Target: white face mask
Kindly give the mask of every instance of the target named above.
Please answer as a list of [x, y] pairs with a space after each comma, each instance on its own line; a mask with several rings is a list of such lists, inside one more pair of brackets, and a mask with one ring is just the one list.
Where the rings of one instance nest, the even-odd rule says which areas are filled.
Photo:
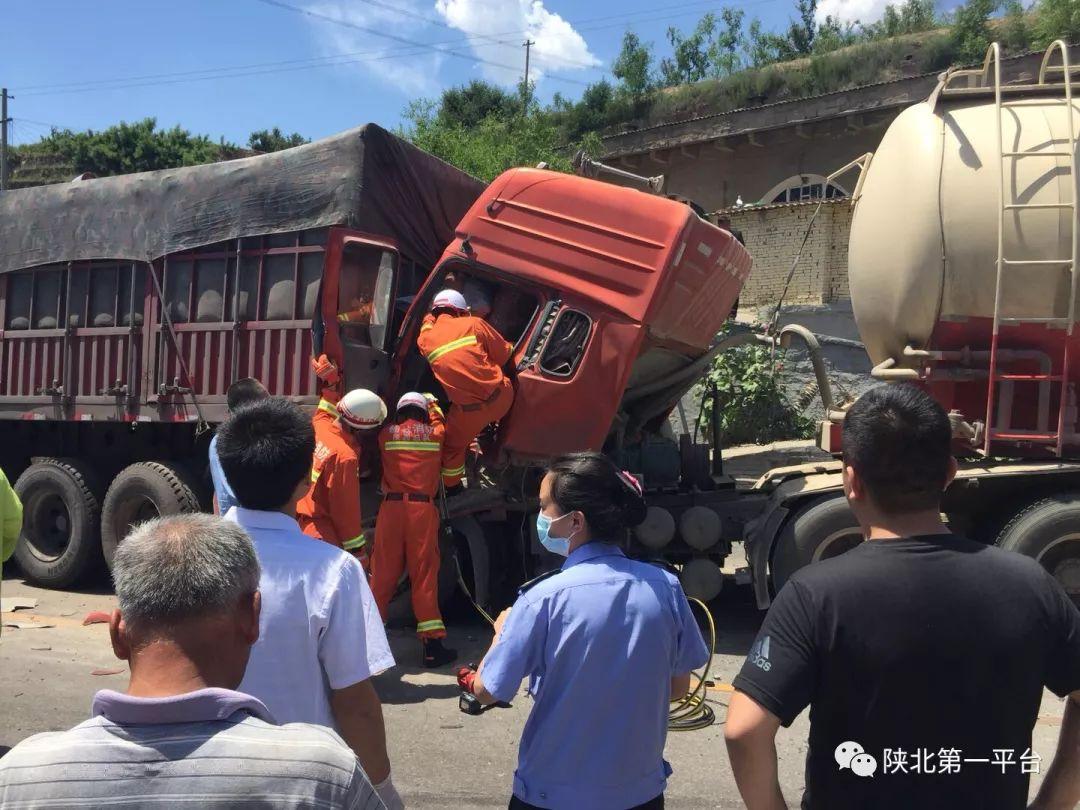
[[538, 538], [542, 546], [549, 551], [563, 557], [567, 557], [569, 553], [569, 547], [574, 533], [565, 538], [550, 536], [549, 531], [552, 523], [572, 513], [566, 513], [555, 518], [549, 518], [542, 513], [538, 513], [537, 520], [537, 528]]

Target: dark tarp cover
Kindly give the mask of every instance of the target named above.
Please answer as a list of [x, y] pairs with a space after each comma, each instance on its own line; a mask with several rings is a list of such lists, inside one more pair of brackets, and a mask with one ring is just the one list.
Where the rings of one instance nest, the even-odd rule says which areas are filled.
[[238, 237], [340, 225], [396, 239], [404, 255], [430, 268], [453, 238], [454, 229], [485, 185], [372, 123], [313, 143], [270, 154], [211, 164], [30, 188], [0, 193], [0, 272], [50, 263], [98, 259], [145, 260]]

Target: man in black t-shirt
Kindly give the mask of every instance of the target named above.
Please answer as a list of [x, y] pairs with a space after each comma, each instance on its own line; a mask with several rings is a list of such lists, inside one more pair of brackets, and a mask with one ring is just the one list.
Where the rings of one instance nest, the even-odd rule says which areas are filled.
[[[777, 777], [775, 735], [809, 705], [811, 723], [802, 808], [848, 808], [1025, 808], [1030, 774], [1040, 769], [1047, 775], [1033, 808], [1075, 807], [1080, 793], [1080, 614], [1056, 581], [1033, 560], [950, 534], [940, 517], [940, 496], [956, 472], [948, 417], [932, 397], [911, 385], [890, 385], [868, 391], [849, 410], [843, 426], [844, 492], [868, 540], [848, 553], [801, 569], [778, 594], [736, 680], [725, 733], [732, 766], [741, 795], [750, 810], [786, 808]], [[1030, 744], [1044, 686], [1067, 700], [1056, 757], [1050, 769]]]

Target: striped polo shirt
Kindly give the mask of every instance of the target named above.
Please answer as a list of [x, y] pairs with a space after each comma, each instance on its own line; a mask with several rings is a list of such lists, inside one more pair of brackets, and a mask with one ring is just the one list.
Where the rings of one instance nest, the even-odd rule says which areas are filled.
[[46, 807], [199, 808], [253, 807], [284, 808], [344, 808], [351, 810], [380, 810], [384, 807], [354, 755], [335, 732], [319, 726], [299, 723], [277, 726], [262, 703], [246, 694], [224, 689], [210, 688], [167, 698], [135, 698], [106, 689], [94, 695], [93, 717], [68, 731], [43, 733], [24, 740], [0, 760], [0, 807], [9, 810]]

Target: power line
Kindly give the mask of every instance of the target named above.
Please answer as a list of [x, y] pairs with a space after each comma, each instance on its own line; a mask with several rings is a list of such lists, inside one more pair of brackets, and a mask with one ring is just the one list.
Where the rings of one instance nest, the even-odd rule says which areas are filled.
[[[415, 56], [435, 46], [477, 44], [468, 38], [428, 43], [420, 43], [405, 50], [386, 55], [383, 51], [359, 51], [323, 57], [314, 57], [183, 71], [44, 85], [28, 85], [17, 90], [28, 96], [59, 95], [169, 85], [203, 81], [246, 77], [356, 64]], [[716, 6], [715, 0], [699, 2], [660, 6], [650, 10], [569, 21], [573, 25], [616, 19], [621, 21], [607, 24], [576, 28], [580, 32], [589, 32], [621, 27], [630, 24], [666, 21], [704, 10], [701, 6]], [[631, 21], [627, 17], [680, 8], [685, 10], [673, 15], [654, 16]], [[752, 0], [741, 7], [769, 4], [781, 0]], [[550, 75], [550, 78], [582, 85], [587, 83]], [[466, 54], [454, 54], [476, 61], [485, 61]], [[524, 32], [519, 31], [490, 35], [494, 37]], [[509, 66], [497, 65], [509, 70], [517, 70]]]
[[[516, 43], [496, 38], [502, 36], [509, 36], [516, 32], [509, 32], [505, 34], [485, 34], [456, 27], [441, 19], [422, 14], [398, 7], [380, 0], [358, 0], [358, 2], [374, 7], [383, 9], [407, 17], [420, 20], [432, 25], [455, 31], [460, 31], [469, 37], [488, 41], [492, 44], [514, 47]], [[567, 65], [579, 67], [585, 69], [593, 69], [599, 66], [562, 56], [551, 56], [555, 59]]]
[[[471, 54], [445, 48], [437, 47], [365, 26], [343, 20], [324, 14], [285, 3], [280, 0], [258, 0], [258, 2], [292, 11], [312, 18], [319, 19], [413, 47], [420, 47], [473, 62], [477, 62], [502, 69], [517, 72], [517, 67], [493, 61]], [[550, 74], [549, 79], [582, 86], [587, 86], [586, 82]]]

